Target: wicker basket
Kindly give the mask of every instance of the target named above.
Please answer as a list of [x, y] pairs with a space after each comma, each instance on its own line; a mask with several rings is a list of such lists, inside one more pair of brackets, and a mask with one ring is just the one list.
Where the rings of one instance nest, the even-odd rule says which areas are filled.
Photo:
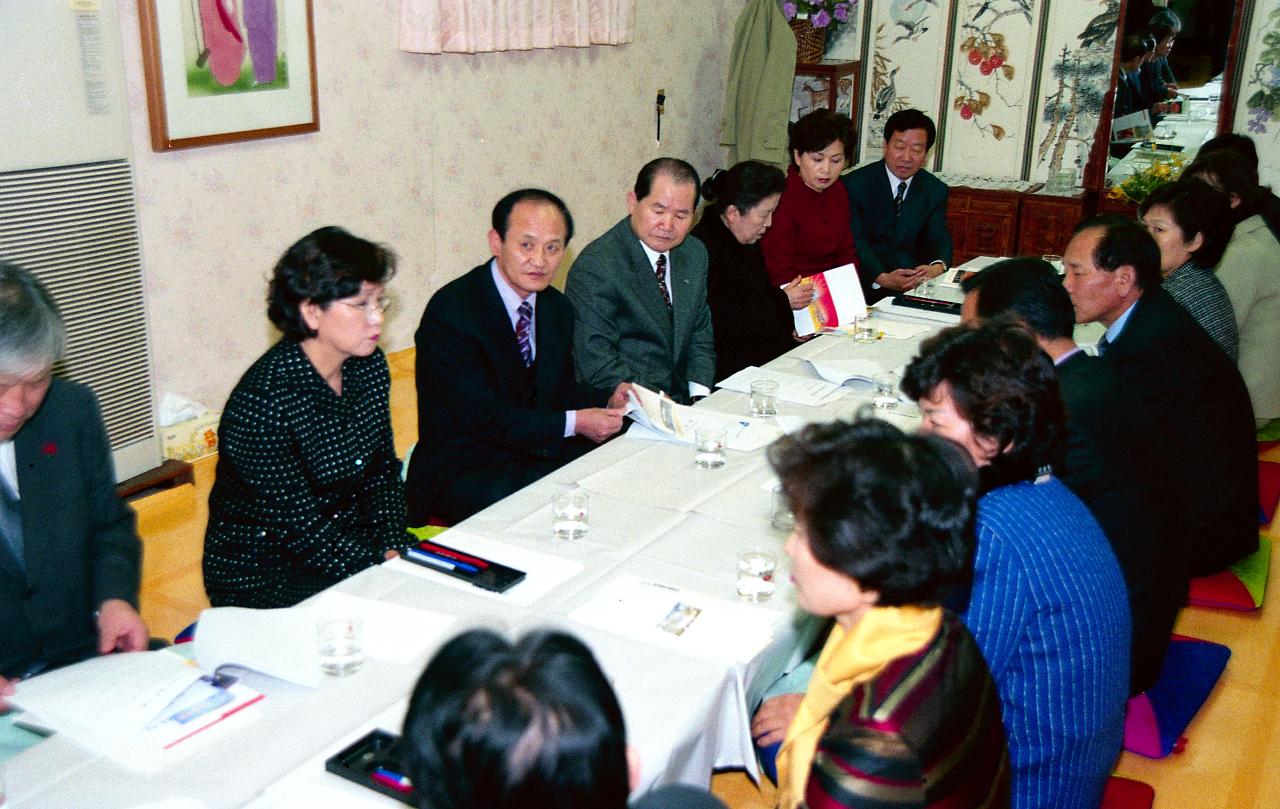
[[797, 44], [797, 61], [804, 63], [816, 63], [821, 61], [824, 52], [827, 28], [814, 28], [809, 19], [797, 17], [789, 21], [789, 25], [795, 36]]

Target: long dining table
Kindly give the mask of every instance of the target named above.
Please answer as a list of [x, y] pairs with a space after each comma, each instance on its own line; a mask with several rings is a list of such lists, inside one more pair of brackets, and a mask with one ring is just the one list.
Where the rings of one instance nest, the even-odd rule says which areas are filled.
[[[398, 559], [364, 571], [331, 588], [334, 593], [419, 611], [411, 629], [414, 653], [406, 659], [369, 658], [358, 672], [346, 677], [326, 677], [313, 689], [250, 672], [244, 682], [266, 694], [252, 717], [155, 770], [141, 773], [56, 735], [36, 745], [4, 765], [10, 800], [15, 807], [130, 807], [159, 802], [174, 809], [343, 805], [396, 806], [395, 802], [324, 771], [323, 761], [374, 726], [399, 733], [409, 694], [430, 655], [443, 641], [466, 628], [489, 627], [512, 634], [546, 626], [570, 631], [590, 645], [620, 697], [629, 738], [642, 759], [641, 791], [676, 781], [705, 786], [716, 768], [757, 769], [749, 728], [751, 711], [768, 685], [805, 656], [822, 625], [797, 609], [783, 548], [787, 533], [771, 526], [771, 491], [776, 483], [763, 449], [728, 451], [725, 465], [710, 470], [695, 465], [693, 446], [623, 435], [448, 530], [439, 541], [529, 571], [528, 579], [503, 595], [488, 593]], [[816, 379], [810, 361], [874, 360], [886, 371], [898, 370], [913, 357], [922, 336], [942, 325], [897, 314], [880, 316], [893, 333], [909, 336], [860, 342], [845, 334], [820, 335], [767, 365], [772, 370]], [[775, 596], [764, 603], [746, 603], [736, 598], [736, 554], [751, 547], [770, 551], [779, 561]], [[813, 407], [780, 401], [776, 423], [786, 426], [851, 417], [874, 393], [865, 383]], [[551, 498], [576, 487], [589, 496], [589, 531], [576, 541], [556, 540], [551, 529]], [[701, 610], [687, 633], [663, 632], [644, 616], [665, 599]], [[745, 419], [749, 410], [749, 395], [720, 388], [696, 406]], [[876, 411], [907, 431], [920, 423], [914, 404]]]

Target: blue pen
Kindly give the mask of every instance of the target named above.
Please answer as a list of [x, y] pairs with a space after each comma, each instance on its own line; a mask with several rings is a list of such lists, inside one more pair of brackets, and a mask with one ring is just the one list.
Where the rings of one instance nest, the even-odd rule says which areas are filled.
[[439, 569], [452, 571], [457, 570], [472, 574], [479, 574], [479, 568], [473, 565], [450, 559], [416, 548], [408, 548], [405, 552], [408, 557]]

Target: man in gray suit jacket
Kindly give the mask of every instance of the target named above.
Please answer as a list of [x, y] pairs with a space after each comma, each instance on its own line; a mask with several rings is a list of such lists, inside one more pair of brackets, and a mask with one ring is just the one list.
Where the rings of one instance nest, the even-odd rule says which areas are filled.
[[944, 271], [953, 254], [953, 242], [945, 221], [949, 187], [922, 167], [935, 140], [936, 128], [931, 119], [919, 110], [907, 108], [891, 115], [884, 128], [884, 159], [858, 169], [842, 177], [850, 202], [851, 226], [859, 262], [859, 273], [868, 303], [909, 290]]
[[575, 309], [574, 357], [579, 381], [598, 389], [611, 390], [626, 380], [668, 393], [675, 401], [685, 403], [708, 394], [715, 377], [714, 343], [709, 309], [706, 302], [707, 253], [697, 238], [685, 240], [692, 226], [700, 185], [696, 170], [683, 160], [662, 157], [644, 165], [628, 198], [629, 215], [586, 247], [575, 261], [567, 277], [566, 292]]
[[116, 495], [110, 448], [95, 398], [87, 388], [50, 376], [65, 341], [62, 323], [53, 301], [35, 278], [18, 267], [0, 261], [0, 710], [13, 680], [97, 654], [145, 649], [150, 638], [136, 608], [141, 554], [132, 512]]

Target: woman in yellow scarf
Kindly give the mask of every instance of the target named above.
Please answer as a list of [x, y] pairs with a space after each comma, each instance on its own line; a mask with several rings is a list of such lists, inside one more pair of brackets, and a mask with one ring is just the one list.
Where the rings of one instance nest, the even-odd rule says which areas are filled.
[[963, 580], [974, 545], [970, 523], [977, 478], [965, 453], [944, 439], [906, 435], [881, 421], [813, 425], [774, 444], [769, 456], [795, 513], [795, 528], [786, 545], [798, 600], [807, 611], [836, 621], [778, 757], [780, 803], [784, 809], [877, 806], [914, 807], [1004, 807], [1009, 801], [1009, 765], [998, 697], [983, 658], [965, 626], [939, 603], [954, 584]]

